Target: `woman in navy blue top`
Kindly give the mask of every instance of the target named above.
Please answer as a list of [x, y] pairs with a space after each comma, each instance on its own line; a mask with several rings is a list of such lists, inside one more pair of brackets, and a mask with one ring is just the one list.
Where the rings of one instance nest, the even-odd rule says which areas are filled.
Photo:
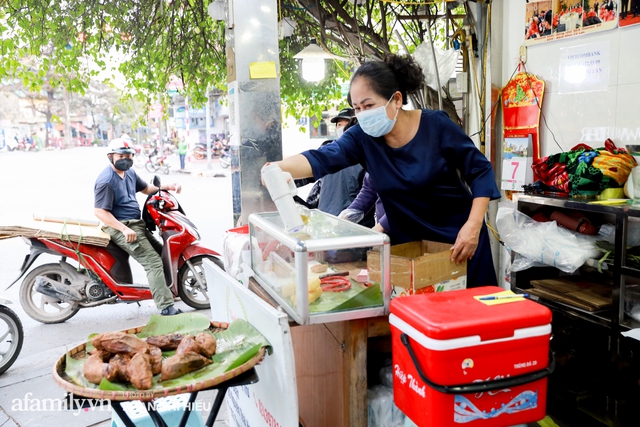
[[361, 164], [375, 182], [376, 188], [385, 208], [388, 227], [385, 231], [390, 237], [393, 244], [424, 240], [452, 243], [452, 261], [459, 263], [468, 260], [468, 287], [497, 284], [484, 217], [489, 201], [500, 197], [491, 163], [475, 146], [469, 137], [442, 111], [401, 109], [408, 95], [422, 88], [424, 79], [421, 68], [409, 57], [388, 55], [384, 62], [378, 61], [366, 62], [356, 71], [351, 80], [349, 102], [355, 109], [359, 124], [351, 128], [332, 144], [288, 158], [279, 163], [282, 170], [290, 172], [294, 178], [315, 177], [316, 179], [355, 164]]

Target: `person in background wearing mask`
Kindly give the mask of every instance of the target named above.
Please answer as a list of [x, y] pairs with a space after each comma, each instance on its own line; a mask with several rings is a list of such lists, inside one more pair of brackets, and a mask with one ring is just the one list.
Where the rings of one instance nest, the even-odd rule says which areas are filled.
[[[94, 191], [94, 212], [98, 219], [104, 224], [103, 231], [111, 236], [111, 241], [123, 249], [144, 267], [155, 304], [163, 315], [181, 314], [181, 310], [174, 308], [173, 296], [165, 281], [161, 257], [162, 245], [147, 229], [141, 217], [141, 212], [135, 193], [141, 192], [147, 195], [155, 193], [159, 188], [145, 182], [131, 169], [135, 150], [130, 142], [120, 137], [109, 142], [107, 155], [110, 165], [102, 171], [95, 182]], [[178, 184], [162, 185], [161, 189], [174, 191], [180, 193], [182, 187]]]
[[497, 284], [484, 216], [490, 200], [500, 198], [491, 164], [462, 130], [442, 111], [402, 109], [409, 96], [424, 87], [424, 77], [421, 67], [409, 56], [387, 55], [383, 61], [372, 61], [363, 63], [352, 76], [348, 100], [355, 110], [358, 124], [350, 128], [337, 140], [323, 147], [292, 156], [278, 163], [281, 169], [296, 178], [314, 177], [319, 178], [359, 163], [369, 172], [385, 210], [388, 224], [386, 231], [393, 244], [424, 240], [452, 243], [451, 260], [460, 263], [468, 260], [467, 271], [469, 287]]
[[[336, 124], [336, 135], [338, 139], [341, 136], [345, 130], [345, 128], [355, 116], [355, 112], [353, 108], [344, 108], [334, 117], [329, 121]], [[331, 140], [327, 142], [332, 142]]]

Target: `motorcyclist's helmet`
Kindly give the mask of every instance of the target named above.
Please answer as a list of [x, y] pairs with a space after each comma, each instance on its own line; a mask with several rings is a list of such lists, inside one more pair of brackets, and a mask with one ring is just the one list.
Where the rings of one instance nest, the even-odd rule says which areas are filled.
[[109, 142], [108, 147], [108, 154], [115, 154], [113, 153], [122, 154], [135, 154], [135, 150], [132, 143], [122, 138], [117, 138]]

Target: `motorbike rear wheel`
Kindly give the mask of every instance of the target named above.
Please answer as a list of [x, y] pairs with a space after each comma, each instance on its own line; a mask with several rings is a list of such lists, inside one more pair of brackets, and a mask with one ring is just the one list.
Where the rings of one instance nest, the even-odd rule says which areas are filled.
[[33, 269], [25, 278], [22, 283], [20, 290], [20, 301], [23, 308], [30, 317], [40, 322], [47, 324], [52, 324], [64, 322], [75, 315], [80, 309], [78, 303], [72, 303], [59, 300], [42, 294], [35, 289], [36, 277], [41, 276], [70, 285], [74, 279], [60, 265], [51, 263], [42, 265]]
[[210, 308], [210, 303], [207, 291], [206, 282], [203, 266], [203, 260], [208, 259], [224, 270], [223, 262], [219, 259], [213, 256], [207, 255], [202, 255], [190, 259], [193, 268], [205, 287], [202, 289], [189, 265], [186, 263], [181, 267], [178, 273], [178, 297], [189, 306], [196, 309], [205, 309]]
[[193, 150], [193, 155], [196, 160], [201, 160], [205, 158], [206, 157], [206, 153], [200, 148], [198, 147]]
[[0, 305], [0, 374], [10, 368], [17, 359], [21, 351], [24, 339], [24, 333], [22, 324], [19, 318], [15, 312], [4, 305]]

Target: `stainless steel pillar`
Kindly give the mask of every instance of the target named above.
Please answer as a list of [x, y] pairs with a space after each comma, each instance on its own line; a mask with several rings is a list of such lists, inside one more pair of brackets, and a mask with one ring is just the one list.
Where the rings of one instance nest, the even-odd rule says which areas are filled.
[[278, 45], [277, 0], [227, 0], [226, 15], [226, 34], [229, 116], [234, 223], [241, 219], [242, 224], [248, 224], [248, 215], [255, 212], [276, 211], [266, 189], [261, 183], [260, 170], [265, 162], [282, 160], [282, 143], [280, 111], [279, 49]]

